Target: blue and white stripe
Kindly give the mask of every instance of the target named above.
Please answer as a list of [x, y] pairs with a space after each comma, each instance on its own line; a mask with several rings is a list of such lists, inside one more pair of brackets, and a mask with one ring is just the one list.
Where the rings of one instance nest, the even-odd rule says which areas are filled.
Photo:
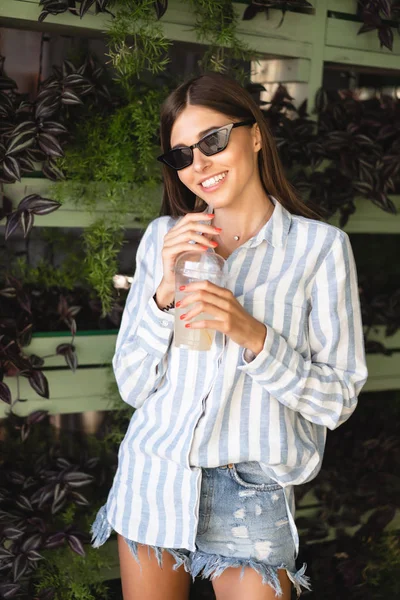
[[259, 461], [266, 473], [284, 487], [288, 498], [292, 496], [292, 487], [313, 479], [321, 467], [327, 428], [334, 429], [346, 420], [355, 409], [358, 396], [367, 377], [355, 263], [348, 236], [342, 231], [327, 224], [291, 214], [274, 198], [275, 207], [271, 218], [257, 234], [233, 252], [227, 260], [229, 287], [246, 310], [268, 327], [264, 348], [256, 357], [219, 332], [209, 353], [176, 348], [172, 343], [174, 311], [162, 312], [155, 303], [153, 296], [162, 278], [161, 252], [165, 234], [177, 221], [170, 216], [154, 219], [143, 235], [137, 252], [135, 273], [118, 336], [113, 364], [116, 378], [122, 398], [136, 409], [119, 451], [119, 464], [106, 506], [107, 519], [110, 526], [125, 537], [141, 543], [162, 547], [195, 549], [202, 467], [211, 467], [245, 461]]

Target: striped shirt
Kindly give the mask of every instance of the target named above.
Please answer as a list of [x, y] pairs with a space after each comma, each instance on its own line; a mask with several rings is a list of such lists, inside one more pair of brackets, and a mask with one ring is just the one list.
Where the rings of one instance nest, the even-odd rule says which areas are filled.
[[106, 506], [107, 523], [124, 537], [148, 545], [195, 550], [202, 472], [200, 467], [212, 467], [245, 461], [259, 461], [264, 471], [287, 491], [315, 477], [321, 467], [327, 428], [334, 429], [348, 419], [356, 407], [358, 396], [367, 376], [355, 263], [347, 234], [334, 226], [289, 213], [278, 201], [272, 198], [275, 207], [270, 219], [257, 234], [236, 249], [227, 259], [228, 287], [245, 310], [266, 325], [267, 333], [262, 351], [256, 356], [217, 330], [211, 351], [197, 351], [175, 347], [173, 343], [174, 310], [165, 313], [156, 306], [153, 296], [163, 277], [161, 254], [164, 236], [177, 220], [166, 215], [151, 221], [140, 242], [136, 257], [136, 269], [117, 340], [113, 366], [122, 399], [136, 409], [120, 448], [118, 467]]

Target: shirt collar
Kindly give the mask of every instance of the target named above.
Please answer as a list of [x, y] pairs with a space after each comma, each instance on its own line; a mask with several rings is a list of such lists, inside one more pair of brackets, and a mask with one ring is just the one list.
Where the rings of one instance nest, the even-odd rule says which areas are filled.
[[[270, 218], [264, 226], [260, 230], [257, 235], [253, 238], [249, 244], [249, 247], [256, 247], [264, 240], [276, 248], [283, 246], [290, 229], [291, 223], [291, 214], [277, 199], [272, 196], [268, 196], [274, 205], [274, 209]], [[213, 208], [208, 205], [206, 212], [214, 212]]]

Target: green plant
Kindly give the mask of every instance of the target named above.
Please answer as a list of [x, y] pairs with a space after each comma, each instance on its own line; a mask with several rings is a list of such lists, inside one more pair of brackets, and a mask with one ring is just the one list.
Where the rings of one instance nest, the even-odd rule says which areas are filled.
[[256, 55], [239, 37], [237, 31], [239, 20], [239, 16], [231, 0], [188, 0], [195, 16], [195, 31], [198, 41], [209, 45], [202, 59], [201, 64], [202, 69], [220, 72], [234, 72], [240, 79], [244, 80], [245, 76], [238, 61], [251, 61]]
[[102, 305], [103, 317], [112, 309], [113, 296], [112, 279], [117, 271], [117, 260], [123, 241], [123, 233], [121, 224], [100, 220], [84, 231], [84, 241], [86, 252], [86, 256], [85, 260], [88, 271], [88, 280], [90, 284], [97, 293], [100, 299]]
[[163, 72], [168, 62], [167, 50], [171, 43], [164, 35], [162, 27], [158, 21], [164, 13], [167, 7], [167, 0], [155, 2], [151, 0], [125, 0], [116, 7], [115, 18], [111, 21], [107, 32], [110, 58], [115, 69], [119, 80], [129, 98], [130, 85], [132, 80], [139, 77], [142, 72], [147, 71], [154, 75]]
[[33, 583], [37, 594], [43, 593], [47, 590], [54, 590], [54, 600], [91, 600], [108, 599], [108, 589], [106, 584], [100, 581], [96, 581], [93, 576], [94, 573], [106, 572], [109, 566], [105, 558], [97, 550], [87, 545], [85, 557], [73, 554], [69, 550], [64, 548], [43, 552], [44, 559], [37, 569]]

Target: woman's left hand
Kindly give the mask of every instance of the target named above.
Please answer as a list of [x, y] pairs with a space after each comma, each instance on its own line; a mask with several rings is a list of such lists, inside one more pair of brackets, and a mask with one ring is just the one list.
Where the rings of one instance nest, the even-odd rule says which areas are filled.
[[[189, 325], [191, 329], [214, 329], [227, 335], [237, 344], [252, 351], [257, 354], [262, 350], [267, 332], [266, 326], [249, 314], [237, 300], [231, 290], [220, 287], [206, 280], [205, 280], [185, 285], [183, 292], [188, 295], [175, 306], [183, 309], [194, 303], [198, 303], [186, 312], [183, 320], [185, 326]], [[215, 319], [190, 322], [194, 317], [204, 312], [212, 315]]]

